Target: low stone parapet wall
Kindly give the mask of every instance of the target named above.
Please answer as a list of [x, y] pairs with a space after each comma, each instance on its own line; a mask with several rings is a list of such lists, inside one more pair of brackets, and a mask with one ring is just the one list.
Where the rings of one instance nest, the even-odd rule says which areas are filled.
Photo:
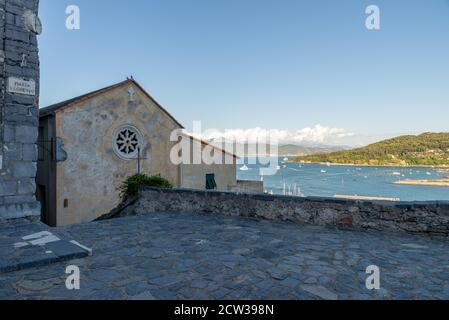
[[235, 186], [231, 186], [229, 190], [231, 192], [249, 193], [253, 193], [260, 194], [264, 192], [264, 185], [262, 181], [257, 181], [241, 180], [237, 180], [237, 184]]
[[134, 214], [149, 214], [157, 212], [188, 212], [260, 218], [271, 220], [290, 221], [295, 223], [325, 226], [335, 226], [343, 228], [382, 230], [391, 231], [401, 231], [445, 236], [449, 235], [449, 201], [433, 202], [400, 202], [362, 201], [327, 198], [310, 197], [306, 198], [209, 191], [203, 191], [180, 189], [163, 190], [151, 188], [146, 188], [141, 191], [141, 196], [134, 206]]

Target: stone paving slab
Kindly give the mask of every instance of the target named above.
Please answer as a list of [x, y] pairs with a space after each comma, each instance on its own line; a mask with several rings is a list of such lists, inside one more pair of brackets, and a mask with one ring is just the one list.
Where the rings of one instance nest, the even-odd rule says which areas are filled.
[[0, 226], [0, 274], [10, 272], [31, 268], [46, 266], [55, 263], [62, 262], [73, 259], [77, 259], [87, 257], [91, 252], [67, 240], [60, 234], [54, 231], [44, 224], [40, 223], [25, 223], [7, 225], [5, 224]]
[[[354, 231], [243, 218], [211, 215], [157, 213], [153, 215], [130, 217], [72, 226], [56, 229], [65, 239], [75, 238], [94, 250], [95, 255], [89, 257], [32, 269], [0, 274], [0, 299], [59, 299], [108, 300], [131, 299], [137, 300], [194, 299], [259, 299], [286, 300], [349, 299], [353, 300], [408, 299], [417, 300], [421, 299], [444, 300], [449, 299], [449, 243], [448, 239], [395, 233]], [[368, 290], [365, 284], [367, 276], [366, 269], [368, 265], [377, 265], [380, 269], [381, 290]], [[80, 270], [80, 290], [68, 290], [65, 284], [67, 277], [65, 270], [68, 265], [77, 265]]]

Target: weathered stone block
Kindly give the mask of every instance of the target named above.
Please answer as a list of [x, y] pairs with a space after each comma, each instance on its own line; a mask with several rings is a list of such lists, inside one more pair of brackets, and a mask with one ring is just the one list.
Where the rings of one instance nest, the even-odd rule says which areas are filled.
[[36, 190], [36, 184], [35, 179], [23, 179], [18, 181], [18, 192], [16, 192], [20, 195], [29, 194], [34, 194]]
[[32, 216], [40, 216], [40, 205], [38, 201], [33, 201], [33, 202], [22, 204], [17, 203], [17, 204], [4, 205], [0, 206], [0, 215], [1, 219], [13, 219]]
[[32, 114], [28, 115], [21, 115], [13, 114], [7, 113], [9, 114], [5, 114], [5, 118], [4, 119], [5, 123], [10, 124], [18, 125], [37, 126], [38, 124], [38, 120], [35, 115]]
[[6, 114], [10, 115], [14, 115], [25, 116], [25, 117], [29, 115], [29, 107], [25, 105], [8, 104], [5, 106], [5, 110]]
[[14, 166], [14, 176], [18, 178], [34, 178], [36, 175], [37, 168], [37, 164], [32, 162], [16, 162]]
[[37, 160], [37, 145], [35, 144], [24, 144], [22, 147], [22, 159], [23, 161], [27, 161], [36, 162]]
[[34, 126], [17, 126], [16, 128], [15, 137], [15, 141], [21, 143], [29, 144], [30, 143], [36, 143], [38, 135], [38, 128]]
[[13, 196], [8, 196], [4, 198], [4, 202], [6, 205], [13, 204], [22, 204], [31, 203], [35, 201], [35, 197], [34, 196], [26, 195], [27, 196], [21, 195], [17, 195]]
[[5, 143], [3, 147], [4, 160], [4, 164], [6, 165], [11, 164], [15, 161], [20, 161], [22, 158], [22, 149], [20, 144], [12, 143]]
[[7, 12], [5, 15], [6, 23], [9, 24], [15, 24], [15, 21], [16, 15], [15, 15], [11, 13]]
[[17, 190], [17, 182], [13, 181], [2, 181], [0, 185], [0, 196], [10, 196], [16, 194]]
[[15, 140], [15, 130], [14, 126], [8, 125], [4, 125], [3, 128], [3, 142], [14, 142]]

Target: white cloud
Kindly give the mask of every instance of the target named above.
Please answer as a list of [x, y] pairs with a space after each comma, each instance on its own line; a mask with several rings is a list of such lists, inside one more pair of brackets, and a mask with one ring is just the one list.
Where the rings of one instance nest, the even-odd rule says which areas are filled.
[[205, 131], [202, 135], [202, 139], [210, 141], [223, 139], [227, 140], [236, 141], [240, 143], [261, 141], [259, 139], [269, 139], [272, 141], [277, 141], [282, 144], [290, 143], [297, 144], [333, 144], [342, 142], [342, 139], [353, 136], [355, 135], [344, 129], [325, 127], [319, 124], [315, 125], [315, 126], [293, 131], [274, 129], [269, 130], [260, 128], [242, 129], [227, 129], [223, 132], [214, 129]]

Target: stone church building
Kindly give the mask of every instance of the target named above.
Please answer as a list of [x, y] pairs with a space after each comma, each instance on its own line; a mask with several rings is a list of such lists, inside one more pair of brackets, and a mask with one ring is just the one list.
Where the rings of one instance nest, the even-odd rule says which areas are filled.
[[125, 179], [139, 171], [151, 175], [160, 175], [168, 180], [176, 187], [199, 189], [206, 189], [207, 179], [212, 179], [218, 190], [231, 191], [237, 187], [236, 172], [236, 156], [189, 136], [190, 145], [200, 144], [200, 149], [212, 148], [215, 157], [222, 157], [224, 164], [176, 164], [169, 158], [173, 148], [178, 142], [171, 139], [173, 131], [183, 129], [182, 125], [159, 104], [132, 78], [125, 81], [73, 99], [40, 109], [39, 120], [37, 193], [42, 207], [42, 220], [51, 226], [58, 226], [91, 221], [107, 213], [118, 205], [120, 201], [118, 188]]
[[183, 129], [182, 125], [161, 106], [133, 79], [39, 110], [40, 70], [37, 36], [41, 34], [43, 27], [38, 16], [39, 0], [0, 0], [0, 6], [0, 182], [0, 224], [15, 219], [41, 220], [52, 226], [64, 225], [91, 221], [113, 209], [120, 202], [118, 186], [129, 176], [138, 172], [161, 176], [169, 180], [176, 187], [200, 189], [215, 188], [219, 190], [261, 192], [263, 187], [259, 184], [255, 190], [251, 183], [236, 181], [236, 156], [191, 137], [182, 136], [183, 142], [186, 138], [194, 156], [195, 150], [212, 150], [213, 156], [225, 159], [223, 164], [182, 164], [171, 162], [170, 155], [177, 141], [172, 139], [173, 130]]

